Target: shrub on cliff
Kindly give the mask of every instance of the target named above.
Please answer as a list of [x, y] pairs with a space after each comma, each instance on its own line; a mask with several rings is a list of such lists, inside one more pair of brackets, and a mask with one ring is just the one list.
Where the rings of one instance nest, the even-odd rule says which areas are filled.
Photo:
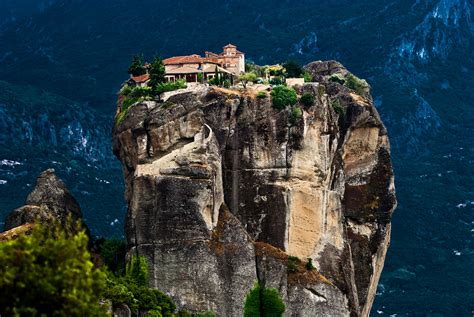
[[310, 271], [315, 269], [315, 267], [314, 266], [311, 258], [307, 258], [307, 262], [305, 266], [306, 268], [306, 269]]
[[246, 297], [244, 309], [244, 317], [278, 317], [282, 316], [285, 310], [285, 306], [277, 290], [276, 289], [262, 288], [257, 282], [255, 287], [250, 291]]
[[35, 224], [30, 235], [22, 235], [16, 239], [0, 243], [0, 295], [0, 316], [106, 316], [105, 309], [98, 303], [105, 288], [106, 275], [102, 270], [94, 268], [88, 248], [88, 237], [77, 225], [74, 233], [66, 233], [59, 223], [54, 222], [46, 226]]
[[298, 267], [301, 262], [301, 260], [297, 257], [293, 256], [289, 256], [288, 258], [287, 267], [287, 271], [290, 273], [294, 273], [298, 271]]
[[272, 99], [272, 103], [275, 108], [279, 110], [283, 109], [287, 106], [296, 104], [297, 100], [297, 96], [295, 91], [294, 89], [283, 86], [277, 86], [272, 89], [271, 93]]
[[131, 98], [148, 97], [152, 95], [152, 88], [148, 87], [144, 86], [146, 87], [134, 87], [130, 92], [127, 96]]
[[298, 121], [302, 116], [302, 111], [300, 107], [294, 107], [291, 112], [290, 115], [290, 123], [294, 125], [294, 123], [295, 125]]
[[183, 89], [187, 87], [186, 81], [183, 79], [179, 79], [181, 80], [177, 80], [174, 82], [169, 82], [159, 83], [154, 90], [154, 94], [157, 95], [162, 94], [160, 93], [172, 91], [179, 89]]
[[308, 92], [306, 92], [301, 96], [300, 101], [304, 106], [308, 108], [312, 106], [313, 105], [315, 100], [313, 94]]
[[345, 79], [341, 74], [337, 73], [338, 74], [334, 74], [329, 77], [329, 81], [341, 84], [342, 85], [346, 84], [345, 83]]
[[313, 77], [312, 77], [311, 73], [305, 70], [302, 75], [301, 77], [304, 78], [304, 82], [311, 82], [313, 81]]
[[334, 110], [340, 117], [344, 117], [345, 115], [345, 110], [343, 106], [341, 105], [340, 101], [336, 99], [331, 104], [331, 105]]
[[364, 80], [359, 78], [354, 75], [349, 73], [345, 78], [345, 86], [353, 90], [358, 94], [362, 96], [367, 96], [369, 92], [369, 87], [368, 82]]
[[361, 79], [354, 75], [350, 73], [344, 77], [340, 74], [334, 74], [329, 77], [329, 81], [338, 83], [345, 86], [350, 89], [354, 91], [358, 94], [362, 96], [367, 96], [369, 93], [369, 86], [366, 80]]
[[124, 276], [119, 276], [109, 273], [107, 279], [107, 290], [104, 297], [111, 300], [113, 305], [123, 304], [124, 303], [128, 305], [133, 313], [142, 312], [151, 312], [151, 315], [159, 313], [164, 317], [170, 317], [174, 316], [176, 307], [171, 298], [160, 291], [156, 289], [152, 289], [147, 286], [148, 282], [148, 267], [146, 259], [141, 256], [133, 256], [126, 266], [126, 272]]

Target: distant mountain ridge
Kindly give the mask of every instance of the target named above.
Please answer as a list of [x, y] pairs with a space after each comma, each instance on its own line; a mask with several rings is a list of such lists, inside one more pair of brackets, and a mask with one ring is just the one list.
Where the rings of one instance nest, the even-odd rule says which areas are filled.
[[2, 0], [0, 3], [0, 29], [9, 23], [13, 23], [24, 18], [31, 16], [31, 15], [39, 12], [43, 12], [57, 1], [55, 0]]

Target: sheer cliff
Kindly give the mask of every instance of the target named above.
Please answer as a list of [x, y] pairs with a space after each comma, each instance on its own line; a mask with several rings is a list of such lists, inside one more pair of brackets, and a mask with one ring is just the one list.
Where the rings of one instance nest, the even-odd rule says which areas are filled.
[[[259, 98], [249, 90], [232, 90], [202, 85], [182, 93], [177, 92], [165, 100], [141, 102], [130, 108], [121, 123], [114, 125], [113, 150], [123, 166], [126, 185], [125, 197], [128, 203], [126, 234], [129, 255], [138, 253], [148, 259], [150, 271], [150, 286], [161, 289], [174, 298], [179, 306], [195, 312], [212, 310], [219, 316], [241, 316], [246, 295], [257, 281], [263, 286], [277, 289], [285, 302], [287, 316], [368, 316], [371, 307], [390, 239], [390, 219], [396, 204], [388, 136], [369, 94], [362, 96], [336, 82], [327, 79], [334, 74], [345, 76], [349, 73], [341, 64], [332, 61], [311, 63], [304, 67], [312, 74], [314, 82], [297, 87], [298, 94], [310, 93], [315, 97], [312, 105], [298, 105], [303, 109], [301, 117], [291, 118], [291, 108], [277, 110], [272, 107], [270, 96]], [[303, 264], [295, 270], [288, 270], [289, 255], [300, 258]], [[303, 265], [310, 257], [318, 270], [306, 270]]]

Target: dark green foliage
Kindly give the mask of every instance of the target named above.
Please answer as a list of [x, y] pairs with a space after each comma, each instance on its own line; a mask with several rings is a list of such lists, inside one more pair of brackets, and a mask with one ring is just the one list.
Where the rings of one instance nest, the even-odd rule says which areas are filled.
[[300, 99], [301, 104], [308, 108], [314, 105], [315, 98], [314, 97], [312, 93], [307, 92], [303, 94]]
[[244, 309], [244, 317], [252, 317], [261, 316], [260, 311], [260, 306], [261, 298], [260, 300], [261, 293], [261, 289], [258, 283], [257, 283], [253, 289], [247, 294]]
[[132, 97], [128, 96], [130, 97], [125, 97], [122, 102], [121, 111], [117, 117], [116, 121], [116, 125], [119, 125], [124, 119], [130, 107], [136, 103], [143, 101], [145, 99], [142, 97]]
[[282, 78], [280, 77], [274, 77], [269, 80], [269, 84], [274, 85], [283, 85], [283, 83], [284, 83]]
[[358, 94], [362, 96], [367, 96], [369, 92], [369, 86], [368, 84], [365, 80], [361, 79], [350, 73], [346, 76], [345, 81], [345, 86], [350, 89], [355, 91]]
[[126, 248], [125, 241], [117, 239], [107, 239], [101, 238], [95, 242], [100, 254], [103, 261], [109, 270], [116, 274], [120, 274], [125, 272], [125, 262]]
[[311, 82], [313, 81], [313, 77], [312, 76], [309, 72], [305, 70], [302, 75], [303, 79], [304, 77], [304, 82]]
[[146, 258], [142, 256], [133, 256], [132, 258], [126, 266], [126, 278], [131, 281], [135, 284], [139, 286], [146, 286], [148, 282], [148, 266]]
[[271, 93], [273, 106], [277, 109], [280, 110], [284, 109], [287, 106], [296, 104], [297, 100], [297, 96], [295, 90], [291, 88], [289, 88], [285, 86], [277, 86], [272, 89]]
[[298, 62], [294, 60], [289, 60], [283, 64], [283, 66], [285, 69], [285, 77], [290, 78], [296, 78], [300, 77], [303, 73], [303, 69], [302, 68]]
[[295, 124], [297, 123], [298, 119], [300, 119], [302, 116], [302, 111], [300, 107], [294, 107], [291, 112], [290, 115], [290, 123], [294, 125]]
[[147, 287], [148, 279], [148, 268], [146, 259], [141, 256], [133, 256], [127, 266], [125, 276], [116, 276], [109, 273], [107, 281], [107, 290], [104, 297], [111, 300], [114, 305], [123, 303], [127, 304], [134, 313], [141, 311], [152, 311], [152, 314], [160, 313], [163, 317], [173, 317], [176, 307], [171, 298], [166, 295], [159, 290], [153, 289]]
[[152, 91], [153, 92], [151, 87], [143, 86], [145, 87], [136, 87], [132, 89], [128, 95], [128, 97], [132, 98], [147, 97], [152, 95]]
[[221, 80], [222, 74], [218, 71], [218, 67], [216, 66], [215, 68], [214, 77], [209, 80], [208, 82], [210, 85], [219, 86], [221, 85]]
[[203, 72], [202, 74], [201, 72], [197, 74], [197, 80], [199, 83], [203, 83], [204, 81], [204, 77]]
[[136, 103], [142, 100], [143, 100], [143, 98], [133, 97], [129, 98], [127, 98], [123, 100], [121, 110], [122, 108], [122, 112], [123, 112], [127, 111], [130, 107], [131, 106]]
[[336, 99], [331, 104], [334, 110], [340, 117], [344, 117], [345, 115], [345, 110], [343, 106], [341, 105], [340, 101]]
[[143, 75], [146, 73], [146, 68], [144, 67], [143, 56], [138, 54], [133, 56], [132, 62], [128, 69], [128, 73], [134, 76], [138, 76]]
[[171, 298], [166, 295], [158, 290], [142, 286], [140, 287], [133, 285], [131, 288], [135, 298], [137, 299], [138, 308], [141, 310], [146, 311], [153, 309], [160, 308], [161, 314], [164, 316], [172, 316], [176, 308], [175, 304], [172, 302]]
[[188, 311], [184, 310], [179, 310], [177, 314], [176, 313], [176, 317], [192, 317], [192, 316]]
[[120, 91], [119, 94], [126, 97], [129, 96], [132, 91], [132, 88], [126, 84], [125, 84]]
[[0, 316], [106, 316], [105, 309], [98, 303], [105, 288], [106, 275], [102, 270], [94, 268], [88, 249], [88, 236], [81, 230], [79, 225], [73, 225], [75, 234], [65, 232], [59, 222], [49, 223], [47, 227], [36, 223], [30, 235], [24, 234], [13, 240], [0, 242]]
[[176, 82], [171, 82], [159, 83], [154, 91], [154, 94], [158, 95], [164, 92], [173, 91], [178, 89], [182, 89], [187, 87], [186, 81], [183, 79], [179, 80], [174, 81]]
[[290, 273], [294, 273], [298, 271], [298, 266], [301, 262], [301, 261], [298, 257], [290, 256], [288, 258], [287, 267], [287, 271]]
[[307, 260], [306, 266], [305, 264], [306, 269], [310, 271], [315, 269], [314, 264], [313, 266], [312, 260], [313, 259], [309, 258]]
[[134, 296], [131, 290], [129, 289], [128, 284], [123, 278], [119, 278], [110, 273], [109, 272], [107, 280], [107, 289], [105, 293], [105, 298], [109, 299], [112, 303], [114, 305], [125, 303], [132, 309], [137, 309], [137, 301]]
[[334, 74], [329, 77], [329, 81], [341, 84], [342, 85], [344, 85], [345, 81], [345, 78], [340, 74]]
[[249, 293], [246, 298], [244, 309], [244, 317], [278, 317], [282, 316], [285, 310], [285, 306], [277, 290], [275, 289], [262, 288], [257, 282], [255, 286]]
[[161, 309], [157, 308], [158, 309], [154, 309], [147, 311], [147, 312], [145, 316], [150, 317], [161, 317], [163, 316], [161, 312]]
[[260, 91], [257, 95], [257, 98], [261, 99], [265, 99], [267, 96], [267, 95], [264, 91]]
[[156, 56], [151, 64], [149, 68], [149, 72], [150, 80], [148, 84], [153, 89], [155, 89], [159, 83], [161, 83], [165, 82], [165, 67], [161, 58], [157, 56]]
[[225, 79], [223, 82], [223, 86], [226, 88], [230, 88], [231, 84], [229, 79]]

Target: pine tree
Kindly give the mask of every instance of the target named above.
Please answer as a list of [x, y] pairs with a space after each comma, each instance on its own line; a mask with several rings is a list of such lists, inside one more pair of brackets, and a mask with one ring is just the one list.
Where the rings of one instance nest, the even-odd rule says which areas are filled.
[[161, 83], [165, 82], [165, 67], [161, 58], [157, 56], [156, 56], [150, 66], [149, 70], [150, 80], [148, 84], [148, 86], [152, 87], [152, 89], [155, 89], [159, 83]]
[[146, 74], [146, 68], [144, 67], [143, 56], [138, 54], [133, 56], [132, 62], [128, 69], [128, 73], [132, 75], [133, 76], [138, 76]]

